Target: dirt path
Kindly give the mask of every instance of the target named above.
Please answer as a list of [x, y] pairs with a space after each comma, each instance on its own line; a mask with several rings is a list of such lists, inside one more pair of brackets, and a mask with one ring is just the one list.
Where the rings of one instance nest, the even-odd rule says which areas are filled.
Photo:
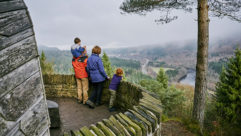
[[185, 128], [180, 122], [176, 121], [168, 121], [164, 123], [162, 123], [161, 134], [161, 136], [196, 136], [187, 130]]
[[64, 131], [69, 130], [79, 129], [84, 126], [89, 126], [92, 124], [94, 124], [103, 119], [108, 118], [109, 118], [109, 116], [118, 113], [116, 112], [109, 112], [107, 106], [103, 105], [100, 106], [95, 108], [96, 109], [89, 109], [86, 105], [80, 104], [77, 103], [76, 99], [68, 98], [54, 98], [50, 100], [52, 100], [58, 103], [59, 105], [59, 109], [61, 121], [61, 129], [51, 129], [51, 136], [54, 136], [61, 135]]

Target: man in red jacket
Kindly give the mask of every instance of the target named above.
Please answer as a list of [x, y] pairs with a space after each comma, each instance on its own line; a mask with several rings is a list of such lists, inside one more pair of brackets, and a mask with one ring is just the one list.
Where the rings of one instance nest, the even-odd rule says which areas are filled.
[[[88, 92], [89, 86], [88, 75], [86, 71], [87, 61], [87, 56], [82, 54], [86, 54], [86, 49], [85, 49], [79, 53], [78, 50], [81, 50], [82, 47], [80, 45], [81, 42], [79, 38], [75, 38], [74, 42], [76, 44], [71, 47], [71, 51], [73, 55], [73, 58], [72, 63], [75, 73], [75, 75], [77, 83], [78, 101], [80, 103], [81, 103], [85, 104], [88, 99]], [[79, 56], [76, 56], [76, 54], [79, 54]], [[83, 98], [82, 96], [83, 94]]]

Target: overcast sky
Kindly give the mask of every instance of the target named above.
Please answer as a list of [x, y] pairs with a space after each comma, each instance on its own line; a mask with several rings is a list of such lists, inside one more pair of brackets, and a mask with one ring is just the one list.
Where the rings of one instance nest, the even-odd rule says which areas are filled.
[[[149, 13], [145, 16], [141, 16], [134, 14], [128, 14], [124, 15], [119, 12], [121, 12], [119, 8], [123, 0], [25, 0], [30, 12], [34, 26], [37, 41], [38, 45], [42, 45], [61, 48], [59, 49], [69, 49], [73, 42], [74, 37], [80, 37], [82, 44], [87, 46], [99, 45], [106, 48], [109, 47], [129, 47], [145, 45], [164, 45], [165, 43], [182, 42], [193, 40], [196, 40], [197, 34], [196, 9], [191, 14], [180, 11], [176, 12], [179, 17], [178, 19], [168, 24], [162, 25], [158, 25], [155, 21], [159, 16], [158, 11]], [[209, 18], [211, 19], [210, 26], [210, 41], [227, 37], [231, 35], [241, 34], [241, 24], [227, 19]]]

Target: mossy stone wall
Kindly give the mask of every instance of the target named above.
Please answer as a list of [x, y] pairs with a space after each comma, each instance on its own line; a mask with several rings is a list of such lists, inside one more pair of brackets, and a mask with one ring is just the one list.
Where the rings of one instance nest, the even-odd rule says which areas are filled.
[[[74, 76], [75, 75], [44, 75], [43, 77], [45, 88], [47, 98], [56, 97], [68, 97], [77, 98], [76, 80]], [[128, 82], [122, 81], [117, 91], [117, 95], [116, 104], [119, 108], [125, 110], [133, 107], [133, 105], [137, 105], [139, 102], [140, 98], [142, 98], [142, 91], [139, 87], [132, 84]], [[110, 95], [108, 87], [109, 87], [110, 81], [109, 79], [109, 81], [105, 81], [102, 96], [102, 102], [104, 103], [108, 103], [109, 101]], [[90, 81], [89, 91], [88, 92], [90, 97], [90, 95], [93, 89], [91, 82]]]

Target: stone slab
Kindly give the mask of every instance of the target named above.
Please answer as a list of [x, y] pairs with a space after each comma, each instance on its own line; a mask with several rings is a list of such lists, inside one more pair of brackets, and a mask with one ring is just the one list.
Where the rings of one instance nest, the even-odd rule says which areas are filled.
[[9, 131], [10, 134], [10, 130], [14, 128], [16, 125], [17, 127], [17, 123], [12, 121], [7, 121], [3, 118], [0, 116], [0, 136], [6, 135]]
[[38, 136], [46, 130], [46, 126], [47, 127], [49, 126], [48, 113], [46, 107], [47, 106], [45, 102], [44, 97], [35, 107], [25, 114], [21, 121], [20, 122], [20, 126], [21, 130], [25, 135]]
[[103, 122], [99, 122], [95, 125], [100, 129], [101, 129], [103, 133], [107, 136], [115, 136], [115, 134], [106, 126], [105, 126]]
[[80, 130], [81, 133], [86, 136], [94, 136], [94, 134], [87, 128], [89, 127], [82, 127]]
[[125, 136], [121, 134], [121, 133], [110, 120], [104, 119], [103, 118], [103, 123], [117, 136]]
[[94, 133], [98, 136], [105, 136], [105, 134], [98, 128], [94, 125], [91, 125], [90, 128], [90, 130], [94, 131]]
[[32, 28], [28, 28], [30, 29], [27, 29], [18, 33], [14, 35], [9, 37], [10, 36], [0, 36], [0, 52], [3, 48], [4, 49], [12, 45], [25, 39], [29, 37], [34, 35], [33, 29]]
[[17, 87], [10, 93], [6, 95], [3, 97], [2, 98], [0, 102], [0, 113], [6, 120], [11, 121], [15, 121], [27, 111], [33, 104], [37, 102], [37, 100], [41, 97], [43, 97], [43, 91], [40, 73], [38, 72], [32, 76], [27, 80]]
[[120, 132], [121, 134], [127, 136], [131, 136], [129, 133], [121, 123], [117, 120], [116, 119], [114, 116], [110, 116], [109, 120], [111, 121]]
[[15, 69], [29, 61], [34, 58], [37, 57], [38, 54], [34, 36], [32, 36], [13, 45], [5, 49], [0, 52], [0, 77], [7, 74]]
[[0, 79], [0, 98], [8, 92], [16, 87], [22, 83], [27, 79], [34, 74], [39, 71], [39, 64], [38, 59], [32, 59], [32, 60], [28, 62], [20, 67], [16, 69], [10, 73], [1, 78]]
[[124, 113], [127, 117], [129, 117], [131, 121], [132, 121], [139, 126], [142, 130], [142, 135], [146, 136], [148, 132], [148, 127], [143, 121], [138, 118], [133, 114], [130, 112], [128, 111]]
[[9, 1], [11, 0], [7, 1], [1, 1], [0, 4], [0, 13], [2, 13], [12, 11], [23, 9], [26, 9], [26, 5], [24, 4], [22, 0], [15, 0]]
[[49, 115], [50, 116], [51, 128], [59, 128], [61, 123], [60, 120], [59, 107], [57, 103], [53, 101], [47, 100], [48, 109]]
[[1, 14], [0, 15], [0, 35], [9, 37], [20, 32], [32, 27], [32, 24], [29, 18], [26, 10], [17, 10], [19, 11], [14, 11]]

